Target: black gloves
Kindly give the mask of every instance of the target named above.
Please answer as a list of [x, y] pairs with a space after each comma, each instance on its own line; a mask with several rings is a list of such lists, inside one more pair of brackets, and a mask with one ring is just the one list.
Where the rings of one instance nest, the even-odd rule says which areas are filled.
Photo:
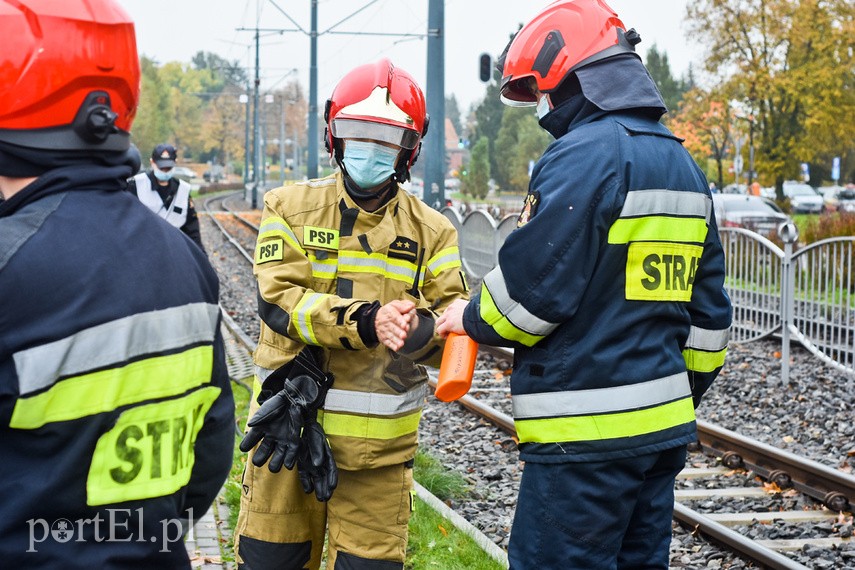
[[268, 467], [271, 472], [279, 472], [283, 465], [288, 469], [293, 469], [299, 451], [301, 430], [304, 424], [304, 418], [320, 406], [326, 393], [313, 379], [306, 375], [301, 375], [294, 379], [287, 379], [282, 390], [266, 400], [252, 417], [247, 424], [251, 429], [247, 432], [239, 447], [241, 451], [247, 452], [261, 442], [252, 459], [253, 464], [260, 467], [270, 460]]
[[315, 419], [311, 419], [304, 428], [301, 440], [302, 445], [297, 463], [298, 471], [302, 487], [307, 494], [314, 491], [318, 501], [324, 502], [330, 499], [338, 481], [337, 467], [323, 429]]
[[284, 465], [289, 470], [297, 465], [301, 483], [306, 493], [314, 491], [319, 501], [327, 501], [338, 483], [337, 468], [324, 432], [317, 420], [317, 411], [322, 405], [333, 380], [332, 375], [323, 372], [318, 366], [312, 353], [306, 347], [295, 359], [275, 371], [265, 379], [258, 400], [261, 406], [247, 423], [249, 429], [238, 447], [245, 453], [258, 445], [251, 462], [257, 467], [262, 467], [266, 462], [271, 472], [278, 473]]

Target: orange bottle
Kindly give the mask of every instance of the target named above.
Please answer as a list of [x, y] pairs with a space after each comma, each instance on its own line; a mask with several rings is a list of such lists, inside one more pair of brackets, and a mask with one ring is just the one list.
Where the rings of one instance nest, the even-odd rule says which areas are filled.
[[443, 353], [435, 394], [438, 399], [445, 402], [454, 401], [466, 394], [470, 390], [478, 348], [478, 344], [466, 335], [451, 333], [447, 337]]

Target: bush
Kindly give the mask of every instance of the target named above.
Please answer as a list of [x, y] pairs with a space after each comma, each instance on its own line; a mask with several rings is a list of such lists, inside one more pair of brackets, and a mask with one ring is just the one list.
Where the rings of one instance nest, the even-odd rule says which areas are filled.
[[812, 215], [794, 216], [794, 220], [799, 228], [800, 243], [808, 244], [834, 237], [840, 237], [855, 236], [855, 213], [849, 212], [826, 212], [819, 215]]

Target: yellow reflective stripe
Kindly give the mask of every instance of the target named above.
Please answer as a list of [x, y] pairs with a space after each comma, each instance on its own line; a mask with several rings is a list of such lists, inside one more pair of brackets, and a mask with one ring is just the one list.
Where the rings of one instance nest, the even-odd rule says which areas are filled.
[[295, 324], [298, 334], [305, 344], [320, 345], [315, 335], [311, 315], [311, 311], [313, 307], [321, 302], [323, 298], [328, 297], [328, 295], [310, 292], [303, 295], [300, 301], [294, 309]]
[[152, 399], [174, 396], [210, 382], [213, 359], [213, 348], [209, 344], [174, 354], [149, 358], [117, 368], [104, 370], [62, 380], [46, 391], [31, 397], [17, 399], [9, 426], [16, 429], [36, 429], [48, 423], [78, 419], [95, 414], [110, 411], [122, 406]]
[[708, 228], [704, 219], [660, 216], [649, 216], [636, 218], [621, 218], [615, 221], [610, 229], [608, 239], [608, 244], [624, 244], [636, 241], [672, 241], [703, 243], [706, 238]]
[[421, 415], [421, 410], [397, 418], [361, 416], [320, 410], [318, 414], [318, 419], [328, 436], [339, 436], [386, 440], [393, 439], [411, 434], [417, 431]]
[[592, 441], [638, 436], [664, 430], [688, 423], [695, 420], [692, 398], [688, 397], [666, 404], [650, 408], [610, 414], [551, 418], [544, 419], [516, 420], [515, 425], [520, 442], [551, 443], [563, 442]]
[[115, 425], [98, 439], [93, 453], [86, 484], [88, 505], [93, 506], [164, 496], [177, 492], [189, 482], [195, 460], [194, 443], [205, 421], [205, 416], [220, 393], [220, 388], [209, 386], [177, 399], [135, 407], [121, 413]]
[[[416, 275], [416, 264], [403, 260], [388, 258], [385, 254], [379, 253], [368, 254], [364, 252], [350, 251], [339, 251], [338, 271], [345, 272], [381, 275], [387, 279], [400, 281], [411, 285]], [[423, 284], [424, 276], [422, 272], [419, 277], [419, 285]]]
[[480, 308], [480, 315], [483, 320], [495, 330], [495, 332], [504, 338], [521, 343], [526, 346], [532, 346], [541, 340], [544, 336], [533, 335], [518, 328], [503, 315], [496, 305], [487, 287], [482, 287], [481, 291]]
[[723, 366], [726, 357], [727, 349], [714, 352], [703, 351], [690, 349], [685, 349], [682, 353], [688, 370], [699, 372], [711, 372]]
[[260, 226], [257, 240], [258, 244], [264, 240], [276, 237], [280, 237], [293, 248], [303, 254], [306, 253], [290, 226], [280, 217], [272, 216], [263, 220]]
[[440, 251], [434, 256], [427, 261], [427, 266], [433, 275], [438, 275], [444, 271], [451, 269], [462, 267], [459, 253], [459, 249], [456, 245]]

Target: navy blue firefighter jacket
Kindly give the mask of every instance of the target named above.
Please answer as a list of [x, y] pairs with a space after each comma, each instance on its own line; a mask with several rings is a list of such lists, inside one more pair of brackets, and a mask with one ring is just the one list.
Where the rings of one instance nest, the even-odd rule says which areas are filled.
[[231, 464], [234, 436], [234, 409], [219, 324], [218, 279], [204, 254], [192, 241], [144, 207], [134, 196], [122, 191], [129, 168], [80, 163], [48, 171], [0, 206], [0, 481], [4, 482], [0, 513], [0, 566], [11, 568], [115, 569], [190, 568], [190, 563], [181, 535], [181, 528], [205, 513], [223, 484]]
[[723, 365], [731, 320], [731, 305], [724, 288], [724, 259], [705, 177], [681, 144], [651, 113], [629, 110], [609, 112], [579, 101], [554, 109], [548, 131], [555, 133], [556, 117], [563, 122], [555, 140], [536, 163], [519, 223], [500, 249], [497, 266], [484, 278], [480, 291], [464, 311], [464, 328], [473, 339], [486, 344], [516, 347], [511, 385], [515, 421], [522, 460], [538, 462], [581, 462], [635, 456], [682, 445], [696, 439], [694, 408]]

